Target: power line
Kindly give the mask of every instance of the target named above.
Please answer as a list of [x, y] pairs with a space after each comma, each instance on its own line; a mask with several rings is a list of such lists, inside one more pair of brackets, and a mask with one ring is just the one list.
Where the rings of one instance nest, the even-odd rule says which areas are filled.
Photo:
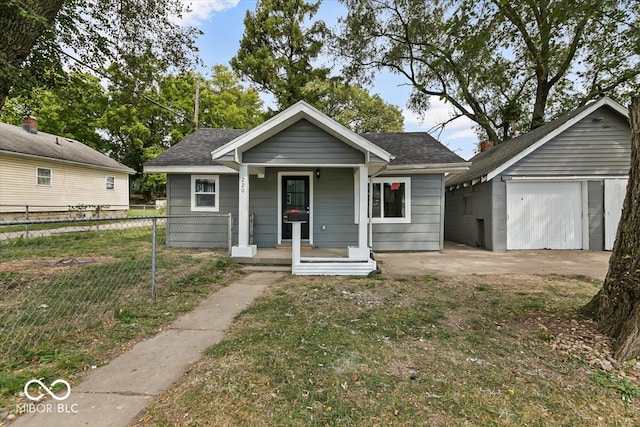
[[[121, 82], [116, 81], [110, 76], [90, 65], [68, 53], [59, 48], [56, 49], [65, 56], [76, 62], [76, 63], [89, 69], [100, 76], [116, 84], [121, 84]], [[184, 114], [162, 104], [156, 101], [144, 94], [134, 91], [134, 93], [149, 102], [180, 117], [185, 120], [193, 124], [193, 120], [188, 117]]]

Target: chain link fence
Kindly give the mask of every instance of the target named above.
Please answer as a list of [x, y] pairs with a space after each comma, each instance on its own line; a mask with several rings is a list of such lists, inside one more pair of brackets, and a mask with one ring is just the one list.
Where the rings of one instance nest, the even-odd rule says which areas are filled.
[[[0, 220], [0, 366], [7, 366], [13, 357], [22, 358], [61, 352], [69, 346], [100, 345], [101, 335], [114, 333], [114, 326], [119, 325], [118, 334], [126, 334], [136, 327], [143, 327], [147, 319], [166, 314], [153, 312], [157, 307], [140, 308], [155, 297], [172, 297], [175, 305], [168, 309], [166, 315], [174, 315], [188, 305], [189, 300], [182, 302], [179, 294], [186, 284], [194, 284], [188, 292], [206, 292], [198, 287], [209, 274], [211, 260], [225, 260], [230, 249], [232, 220], [230, 215], [134, 217]], [[206, 248], [193, 248], [193, 243], [180, 237], [201, 235], [205, 229], [215, 240]]]

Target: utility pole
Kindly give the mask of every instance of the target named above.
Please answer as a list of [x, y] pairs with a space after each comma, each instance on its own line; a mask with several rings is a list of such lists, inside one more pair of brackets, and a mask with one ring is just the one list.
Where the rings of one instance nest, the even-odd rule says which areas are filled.
[[199, 117], [199, 108], [200, 80], [196, 78], [196, 89], [195, 96], [194, 117], [195, 127], [196, 131], [198, 129]]

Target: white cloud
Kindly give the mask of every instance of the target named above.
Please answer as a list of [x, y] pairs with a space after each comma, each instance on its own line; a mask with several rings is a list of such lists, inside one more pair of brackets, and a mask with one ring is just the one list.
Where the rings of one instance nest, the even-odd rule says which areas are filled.
[[458, 139], [475, 138], [477, 139], [477, 135], [474, 129], [468, 128], [470, 129], [466, 129], [455, 132], [448, 135], [447, 138], [450, 140]]
[[[403, 115], [405, 120], [405, 124], [412, 127], [418, 127], [424, 130], [435, 130], [439, 125], [448, 121], [455, 115], [455, 111], [452, 105], [441, 100], [437, 97], [433, 96], [430, 100], [430, 108], [421, 116], [409, 110], [403, 110]], [[474, 122], [466, 117], [460, 117], [446, 125], [445, 129], [449, 131], [456, 130], [469, 130], [474, 126]]]
[[184, 15], [180, 21], [181, 25], [186, 25], [197, 26], [207, 21], [216, 13], [224, 11], [236, 7], [240, 0], [182, 0], [183, 4], [188, 7], [189, 7], [190, 11]]

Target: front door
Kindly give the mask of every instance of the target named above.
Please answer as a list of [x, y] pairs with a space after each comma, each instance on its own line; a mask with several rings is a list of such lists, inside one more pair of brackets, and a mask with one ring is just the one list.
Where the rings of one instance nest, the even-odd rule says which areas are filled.
[[[280, 216], [282, 219], [282, 213], [286, 210], [293, 209], [304, 210], [308, 210], [310, 206], [309, 191], [309, 176], [282, 176], [282, 211]], [[282, 222], [282, 240], [291, 240], [292, 236], [292, 224]], [[301, 239], [305, 240], [309, 240], [309, 222], [301, 224]]]

